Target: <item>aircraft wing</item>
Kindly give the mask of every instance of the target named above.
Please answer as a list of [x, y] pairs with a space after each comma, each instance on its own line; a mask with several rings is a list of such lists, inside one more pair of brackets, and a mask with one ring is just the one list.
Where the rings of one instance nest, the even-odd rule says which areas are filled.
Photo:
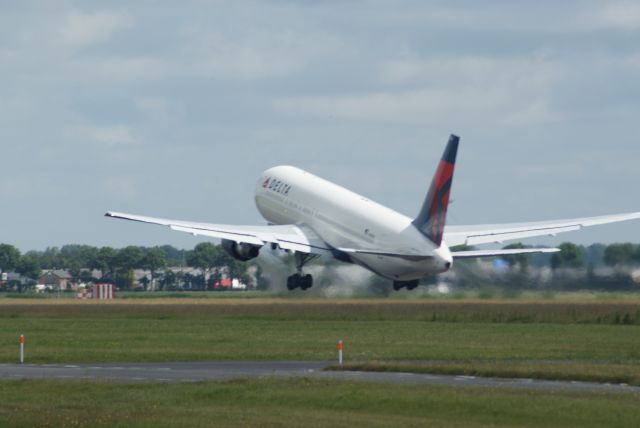
[[640, 219], [640, 212], [620, 214], [593, 217], [550, 221], [491, 225], [459, 226], [446, 226], [444, 240], [449, 246], [464, 245], [473, 245], [491, 243], [495, 243], [538, 236], [554, 236], [559, 233], [581, 230], [585, 227], [630, 220]]
[[108, 217], [166, 226], [172, 230], [189, 233], [195, 236], [204, 236], [214, 238], [231, 240], [240, 243], [259, 245], [270, 243], [276, 244], [283, 249], [306, 253], [311, 253], [320, 255], [331, 254], [332, 250], [312, 229], [303, 225], [252, 226], [240, 226], [193, 222], [150, 217], [109, 211], [104, 215]]

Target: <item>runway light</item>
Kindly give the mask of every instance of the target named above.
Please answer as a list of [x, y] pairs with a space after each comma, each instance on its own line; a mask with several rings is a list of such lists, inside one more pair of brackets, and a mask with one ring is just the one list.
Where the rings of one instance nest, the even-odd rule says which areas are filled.
[[21, 364], [24, 363], [24, 345], [25, 341], [24, 336], [22, 333], [20, 336], [20, 362]]
[[338, 360], [340, 365], [344, 364], [343, 363], [343, 342], [344, 341], [340, 340], [338, 342]]

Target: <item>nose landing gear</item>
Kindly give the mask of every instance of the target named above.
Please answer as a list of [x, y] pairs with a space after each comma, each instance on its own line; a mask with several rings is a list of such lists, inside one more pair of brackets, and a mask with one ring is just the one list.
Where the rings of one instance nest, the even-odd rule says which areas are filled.
[[312, 287], [313, 283], [313, 277], [309, 274], [303, 275], [302, 270], [303, 266], [309, 261], [317, 256], [312, 254], [308, 254], [296, 252], [294, 254], [296, 265], [297, 273], [292, 275], [288, 277], [287, 282], [287, 289], [292, 290], [299, 288], [303, 290], [307, 290], [308, 288]]

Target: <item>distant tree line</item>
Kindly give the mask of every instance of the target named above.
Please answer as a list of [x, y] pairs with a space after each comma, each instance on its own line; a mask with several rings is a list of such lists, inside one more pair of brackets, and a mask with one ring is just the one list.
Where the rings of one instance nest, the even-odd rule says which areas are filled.
[[[570, 290], [587, 289], [616, 291], [631, 290], [640, 290], [640, 245], [631, 243], [597, 244], [586, 246], [566, 242], [557, 246], [563, 251], [554, 253], [531, 254], [505, 256], [501, 258], [508, 268], [501, 271], [498, 264], [495, 269], [483, 270], [478, 268], [478, 262], [464, 261], [453, 265], [457, 275], [457, 285], [464, 287], [475, 287], [479, 284], [490, 284], [504, 287], [511, 290], [531, 288], [545, 288], [555, 290]], [[531, 247], [518, 242], [504, 247], [506, 249]]]
[[[503, 257], [512, 265], [517, 264], [526, 269], [530, 262], [534, 267], [540, 267], [548, 265], [553, 269], [568, 268], [574, 268], [607, 266], [611, 267], [624, 266], [640, 266], [640, 245], [629, 243], [615, 243], [608, 245], [598, 243], [587, 246], [579, 245], [568, 242], [564, 242], [558, 246], [562, 251], [550, 254], [521, 255], [509, 256]], [[524, 245], [520, 243], [516, 243], [503, 247], [504, 249], [521, 248], [528, 248], [533, 246]]]
[[204, 290], [209, 284], [205, 282], [220, 279], [222, 269], [231, 277], [245, 279], [248, 264], [239, 262], [231, 257], [218, 245], [208, 242], [197, 244], [192, 250], [182, 250], [168, 245], [152, 247], [130, 246], [119, 249], [108, 247], [97, 247], [86, 245], [67, 245], [60, 247], [50, 247], [43, 251], [29, 251], [23, 254], [14, 246], [7, 244], [0, 244], [0, 271], [5, 272], [14, 272], [34, 281], [38, 279], [43, 269], [59, 269], [68, 271], [75, 281], [84, 282], [93, 282], [92, 270], [100, 271], [100, 280], [112, 282], [122, 288], [130, 287], [133, 282], [133, 271], [137, 269], [148, 270], [152, 276], [151, 282], [161, 276], [163, 285], [170, 286], [178, 281], [177, 274], [166, 268], [181, 266], [199, 268], [204, 272], [203, 278], [186, 277], [188, 284]]
[[[235, 260], [218, 245], [208, 242], [198, 243], [192, 250], [179, 249], [168, 245], [152, 247], [130, 246], [118, 249], [110, 247], [97, 247], [86, 245], [67, 245], [60, 247], [50, 247], [43, 251], [29, 251], [23, 254], [14, 246], [0, 243], [0, 271], [5, 272], [15, 272], [35, 283], [43, 269], [62, 269], [68, 271], [76, 283], [96, 281], [91, 271], [100, 271], [100, 281], [114, 282], [120, 289], [130, 289], [134, 281], [134, 270], [141, 269], [150, 272], [151, 279], [141, 278], [141, 285], [145, 290], [149, 283], [155, 281], [163, 289], [174, 289], [179, 286], [183, 289], [196, 290], [211, 289], [213, 284], [221, 278], [223, 273], [248, 283], [247, 268], [255, 266], [259, 289], [268, 286], [268, 280], [260, 276], [261, 270], [254, 262], [245, 263]], [[493, 269], [480, 269], [482, 261], [467, 260], [454, 263], [457, 285], [464, 287], [487, 283], [501, 285], [511, 289], [547, 287], [557, 289], [640, 289], [638, 278], [633, 276], [635, 271], [640, 276], [640, 245], [631, 243], [597, 244], [586, 246], [566, 242], [559, 245], [561, 252], [549, 254], [515, 255], [502, 257], [502, 263], [508, 267], [506, 273], [496, 275]], [[182, 267], [199, 268], [204, 273], [200, 276], [168, 268]], [[503, 248], [528, 248], [520, 243], [514, 243]], [[291, 255], [283, 255], [283, 262], [291, 264]], [[472, 247], [460, 246], [455, 250], [472, 249]], [[541, 276], [545, 271], [551, 275]]]

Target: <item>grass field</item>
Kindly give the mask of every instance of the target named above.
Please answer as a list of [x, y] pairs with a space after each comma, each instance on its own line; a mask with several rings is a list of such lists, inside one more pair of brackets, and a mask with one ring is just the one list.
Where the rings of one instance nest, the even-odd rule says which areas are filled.
[[[0, 362], [15, 362], [18, 357], [18, 336], [25, 333], [27, 362], [48, 363], [238, 360], [335, 360], [337, 339], [344, 339], [347, 368], [610, 381], [640, 384], [640, 301], [635, 299], [495, 300], [352, 300], [230, 298], [124, 299], [111, 302], [86, 302], [61, 299], [0, 299]], [[302, 426], [421, 426], [428, 425], [461, 427], [486, 426], [636, 426], [640, 420], [639, 393], [588, 393], [435, 386], [409, 386], [301, 379], [262, 379], [188, 384], [127, 384], [102, 382], [0, 381], [0, 426]]]
[[71, 426], [76, 427], [131, 426], [159, 427], [168, 426], [314, 426], [353, 427], [422, 426], [459, 427], [496, 426], [595, 427], [636, 426], [640, 418], [639, 394], [591, 393], [531, 391], [465, 387], [457, 388], [441, 386], [403, 386], [382, 384], [299, 379], [263, 379], [187, 384], [122, 384], [91, 382], [7, 381], [0, 383], [0, 427], [31, 426]]
[[[368, 291], [364, 290], [360, 294], [355, 291], [353, 295], [333, 298], [344, 300], [359, 300], [366, 299], [415, 301], [416, 300], [446, 301], [457, 300], [492, 300], [496, 299], [514, 301], [590, 302], [595, 301], [617, 301], [640, 302], [640, 292], [623, 291], [619, 292], [591, 291], [515, 290], [506, 290], [495, 287], [483, 287], [474, 289], [455, 290], [449, 293], [430, 292], [425, 288], [398, 291], [389, 296], [372, 296]], [[144, 292], [122, 291], [117, 292], [118, 300], [129, 299], [134, 299], [146, 301], [151, 300], [180, 299], [188, 300], [205, 299], [213, 300], [226, 299], [261, 299], [270, 298], [300, 300], [312, 300], [323, 299], [327, 297], [321, 291], [313, 289], [302, 291], [298, 290], [266, 291], [164, 291]], [[0, 301], [15, 299], [22, 300], [42, 300], [75, 299], [75, 292], [67, 291], [63, 292], [40, 293], [30, 292], [21, 293], [11, 292], [0, 292]]]
[[35, 363], [61, 363], [235, 360], [335, 360], [337, 340], [344, 339], [346, 361], [361, 369], [451, 373], [483, 375], [613, 381], [640, 384], [640, 303], [624, 301], [589, 302], [501, 301], [342, 301], [277, 299], [250, 299], [194, 300], [174, 299], [141, 301], [136, 299], [115, 301], [110, 303], [55, 301], [3, 301], [0, 305], [0, 362], [16, 362], [18, 355], [18, 336], [26, 335], [27, 361]]

